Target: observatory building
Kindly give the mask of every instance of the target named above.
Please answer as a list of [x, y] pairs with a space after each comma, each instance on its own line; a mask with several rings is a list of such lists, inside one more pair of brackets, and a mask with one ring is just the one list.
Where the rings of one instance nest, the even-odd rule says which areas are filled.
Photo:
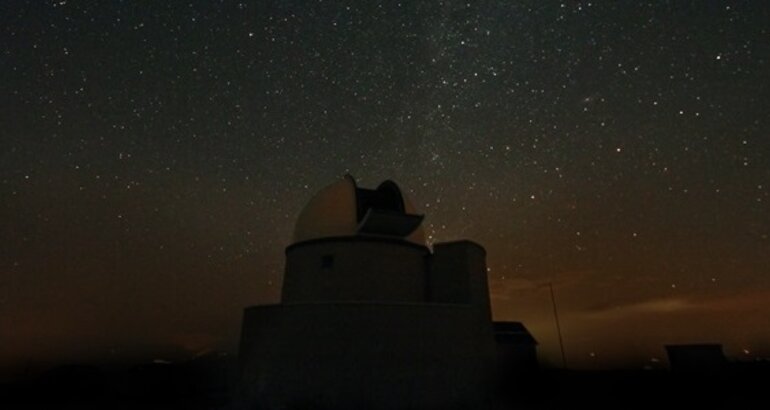
[[240, 408], [280, 409], [287, 408], [477, 408], [488, 404], [487, 392], [495, 355], [495, 345], [487, 281], [484, 248], [468, 240], [434, 244], [431, 249], [426, 245], [422, 225], [423, 216], [415, 213], [414, 208], [395, 183], [386, 180], [375, 189], [359, 188], [352, 176], [346, 175], [343, 179], [321, 190], [308, 203], [297, 220], [293, 243], [286, 248], [286, 263], [280, 304], [248, 307], [244, 311], [239, 356], [240, 369], [237, 402]]

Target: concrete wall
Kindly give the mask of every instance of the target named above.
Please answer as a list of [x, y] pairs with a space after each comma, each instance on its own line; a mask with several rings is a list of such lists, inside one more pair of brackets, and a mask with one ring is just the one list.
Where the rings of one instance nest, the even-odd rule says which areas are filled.
[[486, 393], [489, 387], [495, 348], [490, 323], [481, 323], [470, 306], [429, 304], [382, 304], [338, 303], [334, 304], [302, 304], [253, 307], [245, 310], [240, 351], [241, 381], [237, 401], [242, 408], [356, 408], [381, 409], [419, 408], [423, 409], [482, 408], [488, 404]]
[[478, 308], [481, 320], [491, 321], [491, 309], [487, 279], [487, 271], [485, 259], [486, 253], [483, 247], [471, 241], [457, 241], [434, 245], [430, 269], [428, 284], [429, 293], [428, 300], [434, 303], [466, 303]]
[[[363, 237], [342, 237], [299, 243], [289, 247], [286, 252], [286, 265], [282, 293], [283, 303], [335, 301], [421, 302], [425, 300], [426, 278], [426, 266], [429, 250], [425, 247], [398, 240], [367, 239]], [[324, 266], [324, 258], [331, 259], [331, 266]]]
[[241, 371], [236, 401], [241, 408], [277, 409], [282, 408], [452, 409], [487, 407], [496, 354], [489, 299], [484, 248], [472, 242], [462, 241], [435, 245], [433, 255], [426, 247], [399, 240], [356, 236], [318, 239], [299, 243], [288, 247], [281, 305], [254, 307], [245, 309], [239, 360]]

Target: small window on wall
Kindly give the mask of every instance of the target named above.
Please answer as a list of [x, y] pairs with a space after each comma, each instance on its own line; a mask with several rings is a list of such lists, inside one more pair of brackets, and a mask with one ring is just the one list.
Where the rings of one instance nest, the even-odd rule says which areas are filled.
[[332, 255], [323, 255], [321, 262], [321, 265], [322, 269], [332, 269], [334, 264], [334, 256]]

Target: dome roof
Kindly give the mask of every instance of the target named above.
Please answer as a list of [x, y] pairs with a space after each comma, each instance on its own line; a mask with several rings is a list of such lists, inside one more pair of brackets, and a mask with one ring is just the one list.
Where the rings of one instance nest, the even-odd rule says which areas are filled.
[[300, 213], [295, 227], [293, 243], [314, 239], [332, 237], [361, 235], [398, 238], [421, 245], [425, 245], [425, 236], [421, 223], [424, 216], [415, 214], [415, 209], [411, 202], [405, 198], [396, 184], [389, 180], [382, 183], [374, 190], [358, 188], [352, 175], [345, 175], [342, 179], [320, 190], [308, 203]]

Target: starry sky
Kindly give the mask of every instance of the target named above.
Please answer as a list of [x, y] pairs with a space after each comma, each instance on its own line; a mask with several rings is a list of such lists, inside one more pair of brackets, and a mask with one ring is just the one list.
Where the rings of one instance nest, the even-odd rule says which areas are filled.
[[400, 184], [425, 215], [429, 243], [468, 238], [486, 246], [495, 319], [522, 320], [538, 339], [544, 361], [561, 363], [548, 284], [553, 284], [568, 364], [579, 367], [609, 367], [624, 363], [664, 365], [663, 343], [722, 341], [729, 356], [747, 360], [770, 355], [770, 47], [770, 8], [762, 1], [507, 1], [367, 2], [309, 1], [253, 2], [191, 0], [183, 2], [5, 0], [0, 5], [0, 257], [0, 363], [4, 366], [149, 354], [188, 355], [235, 348], [243, 306], [279, 301], [284, 247], [290, 243], [295, 217], [314, 192], [349, 172], [366, 188], [390, 178]]

